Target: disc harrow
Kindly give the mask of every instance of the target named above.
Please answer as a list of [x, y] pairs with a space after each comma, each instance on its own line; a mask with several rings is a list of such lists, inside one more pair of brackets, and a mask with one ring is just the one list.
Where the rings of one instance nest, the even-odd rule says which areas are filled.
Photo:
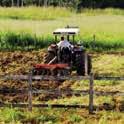
[[32, 73], [34, 75], [41, 75], [56, 76], [65, 76], [70, 75], [70, 66], [69, 68], [68, 64], [37, 64], [33, 66]]

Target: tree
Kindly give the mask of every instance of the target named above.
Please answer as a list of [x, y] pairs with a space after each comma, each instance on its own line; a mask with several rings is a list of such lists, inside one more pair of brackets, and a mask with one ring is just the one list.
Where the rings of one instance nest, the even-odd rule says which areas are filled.
[[21, 1], [21, 5], [23, 8], [23, 5], [24, 1], [22, 0]]
[[14, 6], [14, 0], [11, 0], [11, 6]]
[[44, 6], [46, 6], [47, 8], [48, 0], [44, 0]]
[[20, 4], [20, 0], [17, 0], [17, 6], [18, 8]]
[[57, 6], [68, 7], [72, 7], [76, 9], [76, 10], [80, 8], [99, 8], [114, 7], [124, 8], [124, 0], [0, 0], [0, 5], [3, 6], [15, 6], [13, 5], [21, 6], [25, 5], [26, 6], [30, 5], [45, 6]]

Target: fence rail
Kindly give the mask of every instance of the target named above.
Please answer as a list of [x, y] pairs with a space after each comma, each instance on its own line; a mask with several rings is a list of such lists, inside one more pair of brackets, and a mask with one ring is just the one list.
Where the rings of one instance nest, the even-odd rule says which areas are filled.
[[[58, 76], [31, 76], [31, 79], [34, 81], [43, 81], [56, 80], [56, 81], [59, 80], [57, 81], [62, 80], [76, 80], [89, 79], [89, 76], [72, 76], [74, 77], [70, 76], [60, 76], [62, 77]], [[15, 80], [28, 81], [29, 79], [29, 75], [1, 75], [0, 78], [2, 80]]]
[[[94, 88], [94, 80], [124, 80], [124, 77], [112, 77], [98, 76], [94, 77], [93, 74], [91, 74], [88, 76], [60, 76], [62, 77], [56, 76], [57, 77], [51, 76], [33, 76], [31, 72], [29, 75], [0, 75], [0, 80], [14, 80], [27, 81], [28, 83], [28, 89], [20, 90], [10, 89], [0, 89], [0, 93], [4, 94], [9, 93], [26, 93], [28, 96], [28, 103], [26, 104], [0, 104], [0, 107], [4, 106], [21, 107], [28, 107], [30, 111], [32, 111], [32, 107], [49, 107], [49, 106], [53, 108], [55, 107], [59, 107], [60, 108], [64, 107], [71, 108], [69, 107], [76, 108], [76, 107], [83, 108], [88, 108], [90, 113], [92, 114], [95, 107], [94, 105], [93, 107], [93, 101], [94, 97], [92, 96], [97, 95], [97, 96], [102, 95], [124, 95], [124, 92], [118, 92], [120, 91], [114, 92], [108, 92], [98, 91], [94, 91], [93, 86]], [[50, 93], [48, 94], [54, 93], [59, 94], [59, 95], [63, 93], [67, 94], [71, 94], [80, 95], [80, 94], [87, 95], [89, 94], [89, 104], [88, 106], [82, 105], [71, 105], [55, 104], [51, 105], [47, 104], [32, 104], [32, 98], [33, 94], [37, 94], [39, 93]], [[32, 82], [35, 81], [48, 81], [50, 80], [54, 81], [55, 80], [59, 81], [60, 80], [89, 80], [89, 90], [86, 91], [82, 90], [59, 90], [61, 89], [53, 90], [34, 90], [32, 86]]]
[[[62, 77], [58, 76], [32, 76], [32, 80], [35, 81], [41, 81], [45, 80], [43, 81], [56, 80], [80, 80], [85, 79], [83, 80], [87, 79], [86, 80], [90, 78], [90, 76], [72, 76], [74, 77], [70, 76], [60, 76]], [[0, 79], [3, 80], [15, 80], [28, 81], [29, 77], [29, 75], [0, 75]], [[96, 76], [95, 75], [94, 80], [124, 80], [124, 77], [119, 77], [105, 76]]]
[[121, 80], [119, 81], [124, 80], [124, 77], [114, 77], [102, 76], [98, 76], [93, 78], [96, 80]]
[[[60, 95], [64, 94], [71, 95], [88, 95], [89, 94], [89, 90], [62, 90], [58, 89], [52, 90], [42, 90], [44, 89], [39, 90], [33, 89], [32, 92], [34, 94], [41, 94], [39, 93], [48, 94], [53, 94]], [[0, 94], [18, 94], [16, 93], [20, 94], [24, 93], [22, 94], [27, 94], [28, 93], [28, 89], [16, 90], [18, 89], [0, 89]], [[99, 96], [107, 96], [111, 95], [109, 96], [113, 95], [124, 96], [124, 92], [116, 91], [107, 92], [101, 91], [94, 91], [94, 95]]]
[[[68, 105], [64, 104], [32, 104], [32, 107], [45, 107], [58, 108], [84, 108], [88, 109], [90, 107], [87, 105], [70, 105], [66, 104]], [[2, 103], [1, 102], [0, 107], [17, 107], [26, 108], [30, 105], [27, 103], [14, 103], [10, 104], [4, 103], [6, 104]], [[96, 107], [97, 106], [94, 106], [94, 110]]]

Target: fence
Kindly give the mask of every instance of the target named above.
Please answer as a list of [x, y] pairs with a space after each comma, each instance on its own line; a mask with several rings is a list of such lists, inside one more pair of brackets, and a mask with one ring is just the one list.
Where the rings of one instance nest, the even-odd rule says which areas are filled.
[[[63, 108], [61, 107], [68, 108], [88, 108], [90, 114], [93, 113], [93, 110], [96, 109], [96, 105], [95, 107], [93, 103], [94, 94], [97, 95], [114, 95], [112, 94], [124, 95], [124, 92], [95, 92], [93, 88], [94, 84], [94, 80], [124, 80], [124, 77], [94, 77], [93, 74], [91, 74], [88, 76], [72, 76], [74, 77], [68, 76], [55, 77], [53, 76], [33, 76], [31, 72], [29, 75], [8, 75], [4, 76], [2, 75], [1, 74], [0, 79], [5, 80], [16, 80], [27, 81], [28, 83], [28, 90], [4, 90], [0, 90], [0, 94], [13, 93], [27, 93], [28, 95], [28, 104], [0, 104], [0, 107], [6, 106], [19, 107], [28, 107], [29, 111], [32, 111], [32, 107], [47, 107], [51, 106], [52, 108], [56, 107]], [[81, 94], [85, 95], [89, 94], [89, 104], [88, 106], [84, 105], [73, 105], [55, 104], [50, 104], [52, 105], [46, 104], [32, 104], [32, 97], [35, 92], [36, 94], [43, 93], [53, 93], [53, 92], [57, 94], [64, 93], [77, 94], [75, 95]], [[48, 81], [50, 80], [54, 81], [55, 80], [89, 80], [89, 90], [56, 90], [33, 90], [32, 86], [32, 82], [35, 81]]]

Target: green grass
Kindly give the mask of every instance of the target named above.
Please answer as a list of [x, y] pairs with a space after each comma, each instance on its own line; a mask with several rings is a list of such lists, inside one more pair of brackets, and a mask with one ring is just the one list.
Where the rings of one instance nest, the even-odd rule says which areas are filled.
[[81, 12], [83, 14], [85, 14], [89, 16], [101, 15], [105, 15], [103, 14], [108, 15], [124, 15], [124, 13], [123, 9], [118, 9], [110, 8], [106, 8], [104, 9], [82, 9]]
[[9, 108], [3, 108], [5, 109], [1, 109], [0, 112], [0, 122], [11, 123], [9, 122], [13, 123], [17, 123], [18, 121], [19, 120], [23, 118], [23, 116], [22, 112], [17, 110], [18, 109], [11, 109], [13, 108], [7, 109]]
[[[23, 7], [19, 8], [15, 7], [8, 8], [4, 7], [0, 7], [0, 18], [7, 19], [17, 19], [26, 20], [24, 19], [33, 20], [53, 20], [63, 17], [61, 18], [68, 17], [69, 17], [75, 14], [76, 14], [75, 10], [67, 8], [59, 7], [40, 7], [31, 6], [27, 7]], [[81, 14], [90, 16], [103, 15], [124, 15], [124, 11], [122, 9], [118, 9], [109, 8], [105, 9], [83, 9], [81, 10]]]
[[124, 74], [124, 56], [122, 55], [116, 55], [112, 54], [108, 55], [110, 54], [106, 55], [108, 54], [102, 54], [104, 55], [99, 55], [95, 58], [93, 58], [93, 68], [94, 74], [98, 75], [102, 75], [106, 76], [110, 75], [115, 76], [122, 76], [123, 78]]
[[65, 8], [61, 8], [57, 7], [55, 8], [51, 7], [45, 8], [47, 7], [35, 7], [31, 6], [33, 7], [28, 7], [18, 8], [14, 7], [8, 8], [4, 8], [0, 7], [0, 18], [9, 19], [7, 18], [12, 19], [22, 19], [26, 20], [24, 19], [37, 20], [52, 20], [62, 17], [67, 17], [71, 16], [71, 11], [69, 11], [69, 10]]
[[[18, 50], [31, 50], [40, 49], [46, 47], [51, 43], [54, 42], [54, 38], [52, 36], [48, 35], [44, 37], [45, 36], [36, 36], [35, 34], [29, 33], [21, 33], [11, 32], [10, 31], [3, 33], [2, 31], [0, 34], [0, 50], [5, 50], [9, 51]], [[94, 51], [123, 51], [124, 45], [124, 43], [120, 41], [121, 42], [112, 41], [108, 42], [100, 41], [93, 41], [89, 39], [90, 40], [86, 40], [82, 42], [83, 46], [88, 49]]]
[[[0, 50], [5, 49], [3, 50], [20, 49], [25, 50], [29, 46], [24, 47], [24, 42], [30, 42], [31, 49], [35, 49], [42, 48], [45, 46], [47, 46], [49, 41], [53, 41], [54, 37], [52, 36], [52, 32], [57, 28], [65, 27], [65, 26], [69, 25], [74, 26], [78, 26], [80, 29], [80, 34], [76, 39], [83, 42], [84, 46], [88, 49], [95, 51], [124, 51], [124, 41], [123, 43], [124, 37], [124, 27], [123, 29], [124, 15], [123, 17], [124, 10], [118, 9], [107, 9], [103, 10], [97, 9], [98, 10], [86, 9], [81, 11], [83, 12], [77, 14], [73, 11], [63, 8], [51, 8], [53, 7], [47, 8], [25, 7], [27, 8], [0, 8], [0, 33], [1, 39], [0, 44], [5, 41], [5, 44], [3, 48], [0, 47]], [[20, 45], [16, 47], [12, 48], [12, 44], [17, 44], [17, 41], [14, 39], [18, 39], [18, 41]], [[17, 19], [11, 18], [11, 16], [18, 16]], [[93, 35], [95, 35], [95, 42], [93, 39]], [[18, 14], [14, 12], [16, 12], [17, 10]], [[53, 19], [49, 19], [52, 18], [53, 16]], [[28, 41], [25, 40], [28, 39]], [[38, 41], [38, 45], [35, 44], [37, 44]], [[22, 20], [25, 19], [27, 20]], [[9, 46], [8, 44], [9, 41]]]
[[[92, 124], [90, 123], [94, 122], [94, 124], [123, 124], [124, 120], [123, 113], [112, 111], [107, 111], [109, 112], [103, 111], [99, 112], [95, 115], [88, 115], [88, 114], [85, 110], [77, 109], [55, 109], [47, 108], [40, 110], [42, 109], [33, 109], [33, 112], [31, 113], [26, 110], [25, 111], [23, 110], [18, 109], [4, 108], [5, 109], [1, 109], [0, 112], [1, 116], [0, 117], [0, 123], [3, 124], [19, 124], [28, 123], [45, 124], [80, 124]], [[17, 119], [18, 117], [18, 121]]]
[[48, 36], [46, 40], [44, 37], [37, 37], [36, 35], [28, 33], [22, 33], [8, 32], [4, 32], [6, 33], [1, 33], [0, 36], [0, 50], [2, 51], [6, 50], [7, 51], [22, 50], [28, 51], [31, 50], [38, 49], [36, 50], [43, 48], [47, 46], [51, 43], [51, 37]]

